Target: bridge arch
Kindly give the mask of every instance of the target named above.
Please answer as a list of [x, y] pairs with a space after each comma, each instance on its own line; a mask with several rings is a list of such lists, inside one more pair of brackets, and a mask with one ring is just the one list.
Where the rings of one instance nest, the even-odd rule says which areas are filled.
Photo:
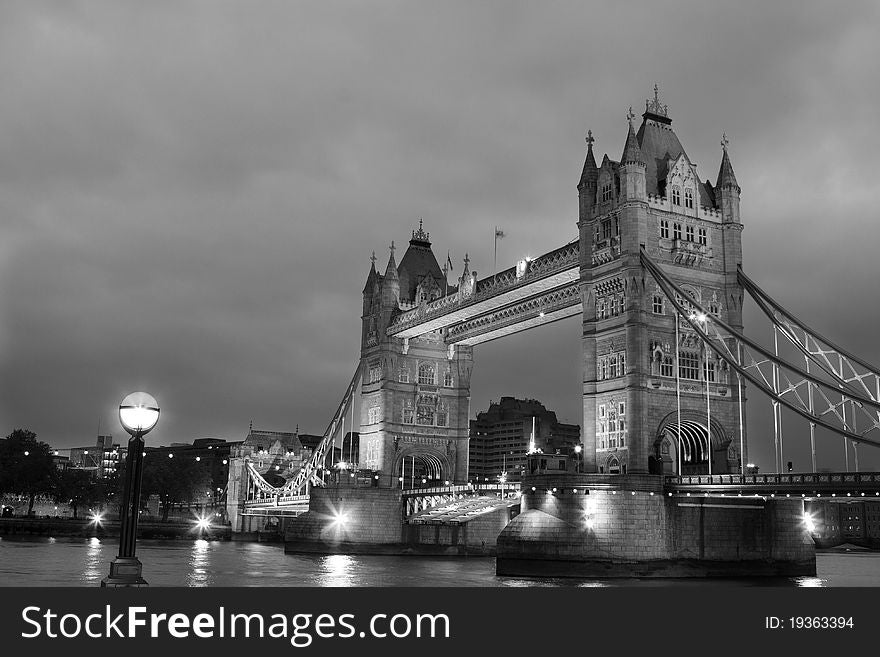
[[[652, 472], [669, 474], [695, 474], [708, 473], [707, 424], [706, 415], [695, 411], [682, 409], [680, 425], [682, 439], [678, 440], [679, 419], [676, 411], [671, 412], [662, 419], [655, 434]], [[722, 424], [713, 417], [710, 422], [711, 438], [712, 472], [720, 474], [728, 471], [727, 451], [731, 441]], [[681, 448], [681, 473], [678, 472], [679, 462], [678, 449]]]
[[[450, 479], [450, 465], [447, 456], [438, 450], [421, 445], [403, 450], [396, 455], [393, 467], [393, 477], [398, 480], [402, 477], [403, 488], [439, 485]], [[422, 479], [426, 480], [424, 485]]]

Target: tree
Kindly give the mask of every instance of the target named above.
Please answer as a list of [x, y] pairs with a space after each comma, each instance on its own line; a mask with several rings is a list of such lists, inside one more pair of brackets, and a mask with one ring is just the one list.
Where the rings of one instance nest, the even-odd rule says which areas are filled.
[[51, 492], [53, 477], [56, 470], [52, 457], [52, 450], [48, 444], [38, 441], [34, 432], [24, 429], [16, 429], [0, 442], [0, 493], [11, 493], [28, 495], [28, 516], [32, 513], [36, 495]]
[[170, 458], [158, 451], [152, 451], [147, 454], [144, 461], [142, 492], [143, 496], [155, 495], [159, 497], [162, 514], [162, 521], [166, 521], [172, 504], [177, 503], [189, 503], [197, 499], [204, 499], [204, 493], [211, 488], [211, 476], [204, 466], [192, 459], [178, 458]]
[[74, 518], [78, 518], [78, 507], [83, 506], [94, 506], [101, 505], [107, 500], [107, 489], [104, 482], [96, 480], [88, 471], [73, 469], [67, 469], [56, 474], [53, 480], [52, 492], [56, 502], [67, 504], [72, 508]]

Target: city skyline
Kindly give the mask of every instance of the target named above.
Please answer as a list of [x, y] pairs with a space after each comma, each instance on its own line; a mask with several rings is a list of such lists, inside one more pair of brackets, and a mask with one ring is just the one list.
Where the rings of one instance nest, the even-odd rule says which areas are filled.
[[[576, 238], [577, 185], [590, 129], [596, 155], [618, 159], [625, 139], [627, 108], [639, 110], [656, 83], [680, 139], [703, 179], [717, 177], [723, 131], [742, 192], [744, 266], [751, 277], [807, 322], [872, 363], [880, 362], [873, 326], [880, 321], [873, 288], [877, 227], [871, 221], [877, 183], [871, 176], [878, 92], [866, 83], [879, 50], [872, 37], [878, 9], [868, 3], [843, 15], [826, 6], [791, 12], [785, 4], [730, 8], [674, 2], [660, 15], [635, 5], [597, 14], [571, 2], [539, 8], [410, 7], [391, 3], [346, 10], [346, 21], [337, 20], [338, 6], [267, 5], [259, 14], [231, 4], [201, 12], [191, 7], [133, 9], [133, 5], [5, 8], [0, 79], [16, 92], [0, 104], [0, 183], [4, 191], [0, 270], [3, 435], [21, 426], [57, 448], [76, 446], [100, 431], [124, 439], [114, 414], [121, 397], [137, 388], [153, 392], [163, 409], [151, 446], [210, 435], [237, 441], [249, 427], [322, 433], [357, 362], [362, 288], [374, 249], [382, 270], [391, 240], [402, 247], [422, 217], [439, 262], [449, 252], [457, 278], [466, 252], [481, 278], [493, 272], [493, 229], [500, 227], [498, 269]], [[580, 322], [573, 319], [475, 348], [470, 417], [504, 395], [539, 399], [565, 422], [581, 424]], [[750, 404], [750, 450], [765, 472], [773, 466], [768, 410]], [[752, 305], [746, 313], [746, 333], [766, 341], [771, 336]], [[820, 457], [843, 466], [839, 441], [819, 444]], [[861, 464], [880, 466], [878, 455], [864, 449]], [[797, 449], [795, 460], [804, 470], [809, 450]]]

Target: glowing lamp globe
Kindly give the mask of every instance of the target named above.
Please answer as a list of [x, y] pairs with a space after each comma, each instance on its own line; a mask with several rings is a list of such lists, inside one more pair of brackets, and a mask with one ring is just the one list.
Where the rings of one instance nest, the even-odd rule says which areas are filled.
[[120, 404], [119, 411], [120, 422], [125, 430], [133, 436], [138, 435], [142, 436], [148, 432], [156, 425], [159, 415], [159, 406], [154, 397], [144, 392], [135, 392], [126, 396]]

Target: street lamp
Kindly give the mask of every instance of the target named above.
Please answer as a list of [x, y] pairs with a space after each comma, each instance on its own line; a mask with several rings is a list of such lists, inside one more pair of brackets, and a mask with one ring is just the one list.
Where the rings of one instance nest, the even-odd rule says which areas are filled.
[[134, 392], [125, 397], [119, 407], [120, 422], [125, 430], [131, 435], [128, 446], [126, 475], [121, 517], [120, 549], [117, 558], [111, 563], [110, 575], [101, 582], [102, 587], [146, 586], [147, 582], [142, 578], [142, 564], [135, 556], [137, 528], [139, 513], [144, 445], [143, 436], [156, 425], [159, 415], [159, 407], [154, 397], [144, 392]]

